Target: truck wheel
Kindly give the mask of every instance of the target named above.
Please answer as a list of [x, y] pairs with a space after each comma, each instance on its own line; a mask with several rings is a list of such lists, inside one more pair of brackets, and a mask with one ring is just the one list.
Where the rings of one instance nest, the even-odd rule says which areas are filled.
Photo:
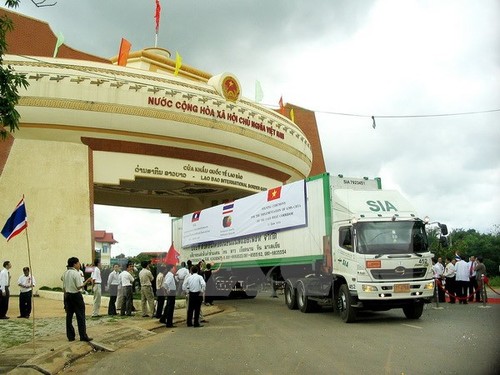
[[287, 306], [290, 310], [294, 310], [297, 309], [297, 303], [296, 294], [295, 290], [291, 281], [287, 280], [285, 284], [285, 301]]
[[346, 284], [342, 284], [339, 289], [338, 295], [336, 299], [336, 308], [342, 320], [346, 323], [350, 323], [355, 321], [357, 312], [356, 308], [351, 306], [352, 302], [352, 298], [350, 293]]
[[317, 306], [317, 304], [313, 301], [308, 298], [305, 286], [303, 282], [304, 281], [298, 281], [297, 286], [296, 299], [297, 305], [301, 312], [306, 313], [312, 312]]
[[403, 311], [405, 315], [408, 319], [419, 319], [421, 316], [423, 312], [424, 304], [423, 302], [417, 302], [405, 306], [403, 307]]

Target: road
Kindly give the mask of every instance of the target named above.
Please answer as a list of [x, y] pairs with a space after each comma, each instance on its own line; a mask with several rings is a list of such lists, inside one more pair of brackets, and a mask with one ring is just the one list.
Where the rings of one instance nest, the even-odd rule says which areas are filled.
[[279, 375], [310, 374], [452, 374], [483, 375], [496, 374], [500, 366], [500, 305], [491, 305], [485, 308], [478, 304], [458, 305], [442, 304], [438, 310], [434, 305], [427, 305], [421, 319], [412, 321], [405, 318], [400, 309], [377, 313], [362, 313], [358, 322], [346, 325], [330, 311], [307, 314], [288, 310], [281, 295], [277, 300], [263, 294], [252, 300], [215, 301], [227, 307], [225, 312], [211, 317], [209, 323], [201, 328], [188, 328], [183, 325], [171, 331], [164, 330], [159, 334], [113, 353], [94, 353], [66, 369], [63, 373], [178, 374], [267, 374]]

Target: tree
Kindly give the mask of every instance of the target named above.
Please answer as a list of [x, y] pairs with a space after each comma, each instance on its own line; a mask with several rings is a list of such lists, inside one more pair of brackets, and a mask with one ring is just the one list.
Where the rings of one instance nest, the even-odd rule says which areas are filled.
[[[0, 18], [0, 123], [2, 126], [0, 129], [0, 135], [3, 140], [7, 137], [7, 132], [4, 127], [8, 127], [10, 132], [14, 132], [18, 127], [20, 116], [15, 107], [18, 103], [20, 97], [18, 91], [22, 86], [25, 90], [29, 85], [24, 74], [15, 73], [14, 69], [10, 66], [5, 67], [3, 64], [3, 56], [7, 49], [6, 34], [13, 29], [13, 22], [5, 15]], [[6, 5], [10, 7], [17, 7], [20, 0], [7, 0]]]
[[[0, 19], [0, 135], [1, 139], [6, 139], [7, 133], [6, 127], [10, 132], [14, 132], [18, 127], [20, 115], [15, 108], [20, 98], [18, 90], [21, 88], [27, 89], [29, 84], [24, 74], [15, 73], [14, 69], [10, 66], [3, 66], [3, 56], [7, 49], [6, 37], [7, 33], [13, 30], [14, 26], [11, 19], [4, 15]], [[36, 7], [42, 7], [53, 6], [57, 2], [46, 3], [47, 0], [30, 0]], [[6, 0], [4, 4], [10, 8], [17, 8], [21, 0]]]

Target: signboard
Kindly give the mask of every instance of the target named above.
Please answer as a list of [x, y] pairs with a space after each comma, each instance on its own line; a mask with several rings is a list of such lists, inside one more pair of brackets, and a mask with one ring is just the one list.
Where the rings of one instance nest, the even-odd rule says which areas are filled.
[[183, 216], [182, 246], [185, 247], [197, 244], [228, 239], [306, 225], [307, 223], [306, 213], [305, 182], [302, 180], [297, 182], [281, 186], [228, 203], [219, 205]]

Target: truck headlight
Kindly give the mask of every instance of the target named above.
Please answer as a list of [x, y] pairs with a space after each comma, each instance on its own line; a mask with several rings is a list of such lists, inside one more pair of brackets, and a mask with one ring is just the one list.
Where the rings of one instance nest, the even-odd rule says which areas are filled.
[[433, 281], [431, 282], [430, 282], [426, 284], [425, 283], [424, 289], [427, 290], [433, 290], [434, 288], [434, 281]]
[[370, 285], [362, 284], [362, 291], [365, 292], [371, 292], [378, 291], [378, 288], [375, 286]]

